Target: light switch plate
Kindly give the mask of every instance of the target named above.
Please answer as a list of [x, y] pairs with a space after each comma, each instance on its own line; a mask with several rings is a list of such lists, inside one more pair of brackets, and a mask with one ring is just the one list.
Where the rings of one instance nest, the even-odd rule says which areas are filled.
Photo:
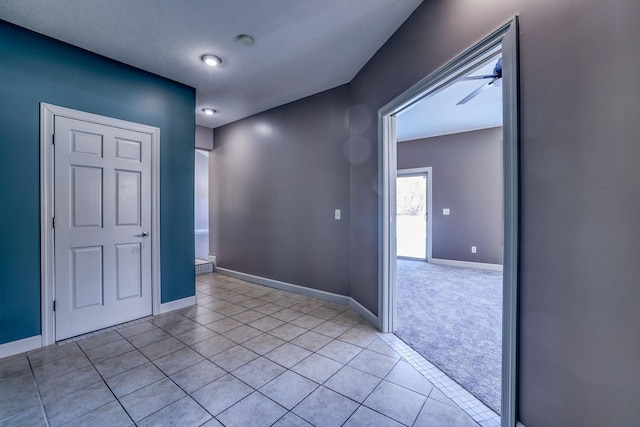
[[336, 209], [335, 212], [335, 217], [334, 215], [335, 220], [341, 220], [341, 211], [340, 209]]
[[450, 209], [448, 208], [444, 208], [443, 211], [443, 215], [450, 215]]

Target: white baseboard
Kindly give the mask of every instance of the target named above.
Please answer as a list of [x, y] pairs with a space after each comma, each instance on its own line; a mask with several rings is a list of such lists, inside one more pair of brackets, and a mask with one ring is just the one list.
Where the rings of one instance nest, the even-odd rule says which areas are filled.
[[351, 297], [305, 287], [262, 277], [252, 275], [222, 268], [216, 268], [218, 273], [231, 277], [266, 286], [328, 301], [350, 306], [352, 308], [366, 320], [379, 329], [379, 318]]
[[380, 330], [379, 318], [353, 298], [349, 298], [349, 306], [366, 320]]
[[194, 234], [199, 235], [205, 234], [209, 234], [209, 229], [195, 229], [195, 230]]
[[503, 265], [499, 264], [482, 263], [465, 261], [452, 260], [432, 258], [431, 262], [434, 264], [446, 265], [451, 266], [469, 268], [497, 271], [503, 271]]
[[192, 297], [188, 297], [181, 299], [172, 301], [165, 303], [160, 304], [160, 310], [159, 314], [161, 314], [180, 309], [192, 306], [196, 304], [196, 300], [195, 296], [190, 296]]
[[524, 424], [520, 423], [522, 422], [517, 422], [516, 427], [525, 427]]
[[345, 305], [349, 305], [351, 298], [346, 296], [341, 295], [297, 285], [266, 278], [261, 277], [222, 268], [217, 268], [216, 272], [220, 273], [227, 276], [270, 287], [320, 299]]
[[39, 336], [34, 336], [15, 341], [10, 342], [0, 345], [0, 358], [8, 357], [14, 355], [36, 349], [41, 348], [42, 344], [42, 335], [37, 335]]

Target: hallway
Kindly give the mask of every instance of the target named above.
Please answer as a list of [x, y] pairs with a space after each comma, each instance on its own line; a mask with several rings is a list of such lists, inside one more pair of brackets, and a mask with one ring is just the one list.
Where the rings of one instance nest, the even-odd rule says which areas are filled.
[[257, 285], [216, 274], [197, 275], [197, 306], [143, 319], [53, 346], [0, 360], [0, 425], [103, 425], [260, 426], [478, 426], [475, 422], [380, 338], [380, 334], [347, 306]]

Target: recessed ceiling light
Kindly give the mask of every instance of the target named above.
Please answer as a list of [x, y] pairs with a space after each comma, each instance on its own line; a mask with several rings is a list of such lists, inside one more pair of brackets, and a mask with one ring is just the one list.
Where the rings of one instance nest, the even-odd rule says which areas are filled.
[[254, 43], [254, 39], [250, 36], [245, 34], [241, 34], [236, 37], [236, 42], [242, 46], [246, 46], [244, 47], [250, 46]]
[[212, 108], [203, 108], [202, 111], [207, 115], [212, 115], [217, 112], [216, 111], [216, 110]]
[[214, 67], [219, 65], [222, 63], [222, 59], [219, 57], [214, 55], [208, 54], [201, 56], [201, 60], [207, 64], [208, 65]]

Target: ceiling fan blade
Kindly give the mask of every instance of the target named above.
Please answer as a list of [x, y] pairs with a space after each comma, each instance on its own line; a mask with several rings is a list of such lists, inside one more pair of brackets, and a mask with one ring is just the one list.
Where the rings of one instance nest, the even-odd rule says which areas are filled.
[[497, 77], [497, 75], [493, 74], [495, 75], [488, 75], [470, 76], [465, 77], [461, 80], [478, 80], [489, 79], [493, 79]]
[[497, 77], [494, 77], [491, 81], [485, 84], [484, 84], [473, 91], [456, 104], [457, 105], [461, 105], [466, 103], [480, 94], [493, 85], [498, 79]]
[[489, 87], [490, 83], [486, 83], [488, 84], [484, 84], [478, 88], [473, 91], [457, 103], [456, 105], [461, 105], [466, 103], [477, 96]]

